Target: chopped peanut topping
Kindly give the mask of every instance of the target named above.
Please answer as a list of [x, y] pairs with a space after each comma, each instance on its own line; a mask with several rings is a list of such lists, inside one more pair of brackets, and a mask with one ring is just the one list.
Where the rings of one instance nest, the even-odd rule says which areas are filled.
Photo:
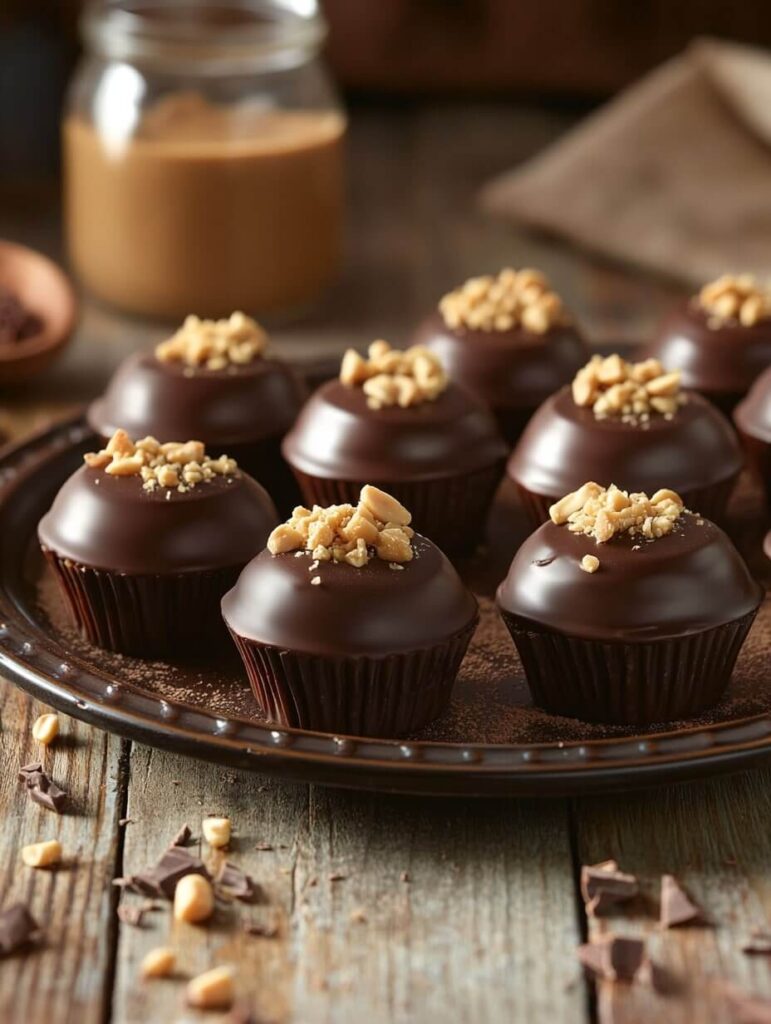
[[183, 493], [201, 483], [209, 482], [218, 476], [235, 476], [238, 468], [235, 460], [224, 455], [214, 459], [206, 455], [205, 446], [198, 441], [160, 443], [154, 437], [147, 437], [134, 443], [124, 431], [118, 429], [104, 449], [96, 453], [89, 453], [84, 456], [85, 464], [91, 468], [103, 469], [107, 474], [118, 476], [140, 475], [144, 481], [143, 486], [146, 491], [154, 491], [158, 486]]
[[607, 357], [596, 355], [577, 373], [572, 383], [572, 396], [578, 406], [592, 408], [597, 419], [615, 418], [632, 425], [647, 424], [653, 415], [658, 414], [670, 419], [687, 399], [680, 389], [680, 371], [667, 372], [658, 360], [653, 358], [635, 363], [628, 362], [616, 353]]
[[613, 485], [606, 489], [593, 482], [587, 482], [578, 491], [568, 494], [550, 507], [549, 512], [552, 522], [558, 525], [567, 524], [570, 531], [593, 537], [599, 543], [605, 543], [618, 534], [624, 533], [653, 540], [671, 533], [684, 510], [683, 501], [677, 493], [668, 489], [660, 489], [650, 498], [642, 492], [629, 494]]
[[695, 300], [704, 312], [708, 314], [708, 326], [713, 329], [719, 328], [727, 322], [735, 321], [746, 327], [753, 326], [761, 320], [771, 317], [771, 289], [761, 286], [752, 274], [736, 275], [726, 274], [703, 286]]
[[155, 353], [157, 359], [162, 362], [180, 362], [191, 368], [203, 367], [210, 370], [222, 370], [234, 365], [245, 365], [262, 355], [268, 344], [267, 334], [256, 321], [240, 312], [234, 312], [229, 319], [214, 320], [202, 319], [196, 316], [188, 316], [179, 330], [169, 339], [156, 346]]
[[[410, 527], [411, 515], [394, 497], [370, 485], [365, 485], [361, 491], [358, 505], [343, 504], [323, 508], [316, 506], [311, 510], [301, 506], [295, 508], [289, 520], [275, 528], [268, 539], [267, 549], [274, 555], [293, 551], [299, 554], [304, 551], [312, 555], [311, 569], [315, 571], [322, 562], [344, 562], [355, 568], [362, 568], [374, 557], [395, 564], [410, 561], [413, 557], [411, 539], [415, 533]], [[322, 580], [316, 575], [310, 582], [316, 585]]]
[[507, 331], [520, 326], [534, 334], [544, 334], [553, 326], [568, 323], [569, 318], [561, 299], [551, 288], [547, 278], [541, 272], [531, 269], [514, 270], [507, 267], [496, 276], [488, 275], [468, 279], [461, 287], [445, 295], [439, 303], [439, 309], [447, 326], [454, 330], [461, 327], [484, 331]]
[[580, 568], [587, 573], [592, 574], [596, 572], [601, 564], [599, 560], [595, 555], [587, 554], [581, 559]]
[[378, 340], [369, 345], [367, 360], [352, 349], [347, 350], [342, 361], [339, 377], [342, 383], [348, 387], [361, 386], [367, 397], [368, 405], [374, 409], [396, 405], [404, 408], [435, 400], [447, 387], [448, 379], [437, 356], [425, 347], [413, 346], [403, 351], [392, 348], [386, 341]]

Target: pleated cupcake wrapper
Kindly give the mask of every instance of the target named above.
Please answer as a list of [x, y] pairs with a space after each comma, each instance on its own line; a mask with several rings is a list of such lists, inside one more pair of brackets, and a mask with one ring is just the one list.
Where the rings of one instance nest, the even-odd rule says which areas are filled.
[[[678, 492], [683, 499], [686, 508], [720, 524], [725, 522], [728, 503], [738, 480], [738, 474], [734, 474], [730, 478], [702, 488]], [[549, 520], [549, 507], [564, 495], [545, 496], [529, 490], [517, 483], [517, 494], [534, 529]], [[661, 486], [669, 486], [665, 483]]]
[[488, 513], [503, 472], [503, 461], [498, 461], [493, 465], [477, 471], [423, 481], [409, 482], [396, 482], [369, 480], [359, 481], [342, 481], [326, 479], [295, 471], [306, 504], [326, 506], [347, 503], [356, 505], [362, 487], [369, 483], [391, 494], [412, 513], [412, 525], [417, 532], [427, 537], [445, 552], [462, 553], [470, 552], [482, 541]]
[[76, 625], [82, 635], [94, 645], [121, 653], [143, 657], [173, 654], [178, 657], [216, 645], [220, 649], [228, 646], [227, 632], [221, 617], [220, 602], [223, 594], [233, 586], [239, 573], [238, 568], [170, 575], [130, 575], [87, 568], [45, 551], [46, 557], [56, 574]]
[[728, 685], [737, 656], [755, 617], [757, 609], [735, 621], [683, 638], [636, 643], [607, 643], [568, 636], [533, 624], [503, 611], [502, 616], [518, 650], [534, 703], [549, 712], [586, 721], [619, 724], [647, 724], [671, 721], [695, 715], [718, 702]]
[[256, 699], [269, 722], [295, 728], [374, 737], [396, 737], [413, 733], [441, 715], [448, 705], [455, 680], [477, 621], [437, 646], [374, 658], [363, 656], [325, 657], [299, 653], [260, 643], [231, 633], [242, 658]]

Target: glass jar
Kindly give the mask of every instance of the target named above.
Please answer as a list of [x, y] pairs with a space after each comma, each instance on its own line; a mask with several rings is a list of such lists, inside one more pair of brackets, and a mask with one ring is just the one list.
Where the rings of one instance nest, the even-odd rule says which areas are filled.
[[335, 271], [340, 256], [343, 206], [342, 155], [346, 118], [318, 55], [326, 28], [313, 0], [106, 0], [86, 8], [81, 26], [87, 52], [72, 82], [63, 124], [66, 229], [71, 260], [82, 281], [96, 296], [131, 312], [179, 319], [189, 313], [221, 317], [236, 309], [256, 314], [300, 309], [317, 295]]

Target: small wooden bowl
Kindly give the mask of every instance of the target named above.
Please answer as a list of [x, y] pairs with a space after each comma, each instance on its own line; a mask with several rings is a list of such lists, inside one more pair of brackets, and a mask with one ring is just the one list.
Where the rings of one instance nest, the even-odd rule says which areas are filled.
[[13, 243], [0, 240], [0, 286], [14, 293], [26, 309], [41, 321], [42, 327], [38, 332], [18, 342], [0, 345], [0, 385], [16, 384], [34, 377], [54, 360], [69, 340], [77, 320], [77, 300], [73, 287], [64, 272], [51, 260], [32, 249]]

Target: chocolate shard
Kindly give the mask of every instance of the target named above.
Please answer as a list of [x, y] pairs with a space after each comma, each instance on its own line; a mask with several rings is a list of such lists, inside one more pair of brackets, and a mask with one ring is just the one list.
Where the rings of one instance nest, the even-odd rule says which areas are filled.
[[230, 862], [225, 862], [222, 867], [216, 879], [217, 886], [223, 890], [226, 895], [247, 903], [255, 902], [260, 894], [259, 888], [253, 880], [251, 876], [242, 871], [238, 866]]
[[703, 920], [703, 914], [700, 908], [690, 900], [687, 894], [672, 875], [662, 875], [661, 885], [660, 924], [664, 929], [679, 925]]
[[172, 846], [167, 849], [154, 867], [138, 876], [134, 880], [156, 886], [156, 894], [161, 894], [169, 899], [173, 899], [177, 884], [181, 878], [189, 874], [199, 874], [209, 879], [211, 877], [203, 862], [194, 856], [187, 850], [178, 846]]
[[57, 813], [61, 812], [67, 800], [67, 793], [55, 784], [43, 769], [41, 762], [33, 762], [23, 766], [19, 770], [19, 779], [24, 782], [27, 788], [27, 792], [32, 801]]
[[141, 927], [147, 910], [146, 906], [138, 906], [133, 904], [121, 903], [117, 909], [117, 916], [122, 922], [135, 927]]
[[11, 905], [0, 913], [0, 954], [6, 955], [26, 945], [37, 937], [40, 932], [40, 928], [25, 904], [20, 902]]
[[619, 871], [617, 862], [612, 859], [593, 865], [584, 865], [581, 870], [581, 893], [589, 913], [598, 916], [614, 905], [628, 900], [637, 895], [639, 888], [637, 876]]
[[184, 823], [181, 827], [171, 842], [171, 847], [186, 847], [190, 841], [192, 836], [192, 832], [188, 824]]
[[743, 952], [749, 954], [771, 954], [771, 930], [764, 928], [757, 928], [751, 933], [750, 937], [742, 947]]
[[577, 957], [584, 967], [597, 978], [612, 981], [633, 981], [647, 962], [645, 942], [641, 939], [608, 934], [596, 942], [584, 944], [577, 948]]

